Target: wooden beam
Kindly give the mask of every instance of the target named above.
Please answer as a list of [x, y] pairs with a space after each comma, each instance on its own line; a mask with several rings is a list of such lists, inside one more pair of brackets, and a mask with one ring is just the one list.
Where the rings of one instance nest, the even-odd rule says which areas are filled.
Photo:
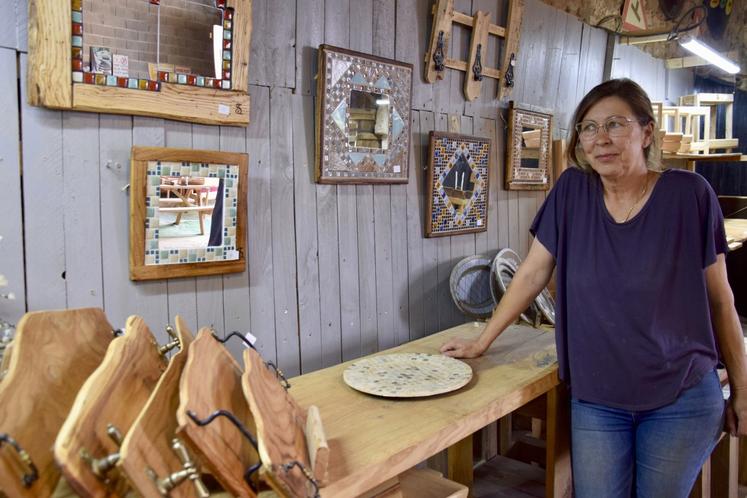
[[[453, 12], [453, 22], [461, 24], [468, 27], [474, 27], [474, 18], [466, 14], [459, 12]], [[491, 23], [488, 23], [488, 33], [497, 36], [501, 37], [505, 37], [505, 28]]]
[[[478, 11], [474, 17], [474, 23], [467, 65], [467, 73], [464, 80], [464, 89], [465, 97], [470, 101], [474, 101], [480, 96], [482, 81], [488, 46], [488, 26], [490, 23], [490, 12]], [[480, 79], [476, 79], [472, 69], [476, 63], [478, 50], [480, 50]]]
[[[231, 89], [247, 92], [249, 83], [248, 72], [250, 57], [250, 51], [252, 24], [252, 0], [229, 0], [228, 6], [234, 8], [234, 19], [241, 21], [233, 24], [233, 43], [231, 85]], [[248, 118], [248, 108], [247, 110], [247, 120]]]
[[[512, 56], [518, 57], [518, 52], [521, 29], [521, 25], [524, 7], [524, 0], [509, 0], [506, 27], [508, 31], [507, 35], [505, 39], [504, 55], [501, 67], [504, 74], [511, 70], [510, 64]], [[498, 88], [498, 100], [510, 97], [512, 91], [512, 87], [507, 86], [505, 82], [499, 82]]]
[[61, 109], [70, 109], [72, 102], [72, 68], [71, 63], [72, 37], [70, 2], [55, 0], [29, 0], [27, 95], [29, 105]]

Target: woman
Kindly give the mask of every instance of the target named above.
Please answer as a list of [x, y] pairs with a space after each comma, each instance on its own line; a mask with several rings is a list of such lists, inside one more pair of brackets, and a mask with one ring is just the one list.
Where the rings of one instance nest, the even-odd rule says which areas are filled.
[[721, 212], [714, 192], [700, 176], [683, 170], [657, 171], [658, 150], [654, 138], [654, 118], [649, 98], [637, 83], [624, 78], [601, 83], [587, 94], [576, 109], [567, 159], [576, 165], [562, 174], [529, 229], [536, 239], [483, 333], [476, 340], [452, 339], [440, 348], [447, 356], [471, 358], [481, 355], [497, 337], [543, 289], [557, 267], [556, 341], [561, 379], [569, 383], [571, 392], [572, 458], [574, 486], [577, 498], [638, 497], [687, 497], [702, 464], [712, 450], [723, 427], [724, 403], [715, 368], [720, 358], [726, 365], [732, 393], [726, 411], [727, 429], [733, 434], [747, 435], [747, 374], [742, 333], [725, 270], [726, 243]]

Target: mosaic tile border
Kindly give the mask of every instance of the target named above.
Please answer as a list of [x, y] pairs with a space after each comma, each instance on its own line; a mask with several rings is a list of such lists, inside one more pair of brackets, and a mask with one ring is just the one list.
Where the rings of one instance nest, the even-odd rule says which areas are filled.
[[[317, 116], [320, 130], [320, 141], [317, 145], [317, 180], [323, 183], [406, 183], [408, 178], [409, 143], [410, 139], [410, 116], [413, 66], [408, 64], [322, 44], [319, 50], [320, 76], [318, 92], [322, 97]], [[352, 146], [349, 141], [350, 95], [353, 90], [379, 94], [389, 98], [388, 149], [379, 149]]]
[[[83, 23], [82, 0], [71, 0], [72, 28], [72, 82], [149, 91], [160, 91], [162, 82], [192, 86], [227, 90], [231, 90], [231, 81], [233, 50], [233, 33], [234, 11], [233, 7], [226, 7], [226, 0], [216, 0], [216, 7], [223, 11], [223, 44], [222, 75], [221, 79], [182, 73], [158, 71], [157, 76], [157, 81], [142, 78], [120, 77], [108, 74], [88, 72], [83, 70]], [[159, 0], [151, 0], [152, 4], [159, 5]]]
[[[429, 165], [428, 178], [430, 189], [428, 200], [426, 226], [426, 237], [463, 234], [487, 230], [490, 161], [492, 144], [490, 139], [450, 133], [431, 132], [429, 139]], [[468, 200], [458, 203], [451, 196], [464, 191], [465, 180], [472, 185], [472, 194]], [[470, 169], [470, 174], [467, 179], [463, 171], [460, 181], [457, 168], [466, 164]], [[449, 181], [454, 182], [453, 186], [449, 186]], [[451, 176], [452, 169], [455, 174]]]
[[[510, 145], [507, 149], [506, 178], [507, 189], [514, 190], [530, 189], [537, 190], [550, 190], [552, 131], [552, 115], [522, 108], [511, 102], [509, 109], [509, 135]], [[538, 152], [538, 168], [521, 167], [522, 141], [522, 130], [524, 126], [535, 129], [540, 129], [540, 146]]]
[[[213, 261], [230, 261], [239, 259], [239, 253], [236, 247], [236, 239], [239, 185], [239, 165], [184, 162], [147, 161], [145, 236], [145, 265], [159, 265], [193, 263]], [[158, 249], [159, 227], [160, 220], [158, 210], [160, 195], [160, 176], [197, 176], [224, 179], [223, 236], [223, 245], [219, 247], [210, 247], [198, 249], [182, 249], [162, 250]]]

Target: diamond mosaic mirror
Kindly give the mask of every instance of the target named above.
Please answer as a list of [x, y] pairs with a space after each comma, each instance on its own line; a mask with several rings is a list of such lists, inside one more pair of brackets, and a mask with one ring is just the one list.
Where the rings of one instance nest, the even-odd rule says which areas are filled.
[[408, 178], [408, 163], [410, 132], [410, 115], [412, 84], [412, 65], [326, 45], [319, 47], [319, 72], [317, 94], [317, 109], [316, 180], [320, 183], [406, 183]]
[[427, 202], [426, 237], [453, 235], [487, 230], [487, 213], [489, 186], [489, 174], [491, 151], [491, 143], [489, 139], [464, 135], [431, 131], [429, 137], [429, 150], [428, 183], [430, 189]]
[[548, 112], [534, 107], [530, 108], [519, 107], [511, 100], [509, 107], [507, 155], [505, 180], [507, 190], [546, 190], [550, 188], [551, 169], [552, 165], [551, 160], [552, 115]]

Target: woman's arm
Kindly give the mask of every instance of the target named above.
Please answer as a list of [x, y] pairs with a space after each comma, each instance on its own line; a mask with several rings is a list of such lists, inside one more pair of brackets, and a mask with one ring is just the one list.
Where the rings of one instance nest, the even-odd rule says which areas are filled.
[[477, 340], [471, 340], [456, 338], [452, 339], [445, 343], [440, 349], [442, 353], [448, 356], [460, 358], [473, 358], [481, 355], [490, 346], [497, 336], [521, 314], [544, 288], [550, 280], [555, 264], [555, 260], [551, 254], [536, 238], [532, 243], [529, 253], [516, 272], [507, 291], [502, 298], [484, 330]]
[[728, 282], [725, 261], [725, 254], [717, 254], [717, 260], [705, 269], [705, 274], [712, 321], [719, 347], [725, 363], [729, 379], [731, 394], [727, 411], [726, 429], [733, 435], [747, 435], [747, 363], [745, 359], [745, 353], [744, 340], [738, 316], [734, 306], [733, 294]]

